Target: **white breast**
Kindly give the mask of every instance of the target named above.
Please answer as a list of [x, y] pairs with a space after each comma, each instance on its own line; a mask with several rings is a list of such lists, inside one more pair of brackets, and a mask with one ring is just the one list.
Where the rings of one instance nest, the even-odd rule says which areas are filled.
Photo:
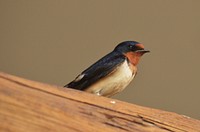
[[129, 66], [128, 62], [125, 60], [116, 70], [107, 77], [102, 79], [88, 88], [87, 89], [86, 91], [92, 93], [99, 95], [106, 96], [111, 96], [117, 93], [118, 93], [124, 89], [131, 81], [134, 78], [136, 70], [134, 73], [133, 73]]

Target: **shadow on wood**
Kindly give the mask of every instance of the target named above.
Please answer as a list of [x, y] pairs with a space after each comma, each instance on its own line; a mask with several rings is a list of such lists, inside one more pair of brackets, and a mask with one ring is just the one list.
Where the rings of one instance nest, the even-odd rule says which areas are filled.
[[65, 89], [61, 87], [45, 84], [24, 79], [3, 73], [0, 73], [0, 131], [22, 131], [26, 132], [49, 131], [55, 132], [70, 131], [96, 132], [137, 131], [145, 132], [146, 131], [156, 131], [160, 132], [165, 131], [187, 131], [191, 132], [200, 130], [200, 121], [174, 113], [139, 106], [109, 98], [101, 97], [83, 92], [70, 89]]

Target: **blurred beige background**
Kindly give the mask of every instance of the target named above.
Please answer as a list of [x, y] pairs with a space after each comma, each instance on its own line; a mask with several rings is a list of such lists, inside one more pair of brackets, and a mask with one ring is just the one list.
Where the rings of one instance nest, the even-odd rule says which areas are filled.
[[112, 50], [120, 42], [126, 40], [135, 40], [144, 44], [147, 49], [151, 50], [151, 53], [144, 56], [140, 62], [138, 74], [135, 80], [120, 94], [114, 97], [120, 100], [149, 107], [175, 112], [200, 119], [200, 61], [199, 57], [200, 41], [200, 0], [109, 0], [65, 0], [38, 0], [34, 1], [22, 0], [0, 0], [0, 71], [6, 72], [15, 75], [34, 80], [62, 86], [66, 84], [73, 79], [82, 71], [103, 56]]

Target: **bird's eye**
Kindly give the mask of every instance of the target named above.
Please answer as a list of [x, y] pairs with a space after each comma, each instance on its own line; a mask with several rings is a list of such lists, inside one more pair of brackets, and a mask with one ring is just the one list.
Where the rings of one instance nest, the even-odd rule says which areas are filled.
[[129, 45], [129, 48], [132, 49], [134, 47], [131, 45]]

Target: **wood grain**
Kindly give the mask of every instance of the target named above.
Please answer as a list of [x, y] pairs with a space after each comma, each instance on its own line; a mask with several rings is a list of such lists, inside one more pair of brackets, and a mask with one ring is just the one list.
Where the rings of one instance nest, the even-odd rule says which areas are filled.
[[174, 113], [140, 106], [109, 98], [101, 97], [83, 92], [56, 86], [46, 84], [28, 80], [3, 73], [0, 73], [0, 128], [1, 132], [7, 131], [10, 132], [42, 132], [46, 131], [51, 132], [61, 132], [65, 131], [70, 132], [121, 132], [125, 131], [154, 132], [164, 132], [181, 131], [196, 132], [200, 131], [200, 121], [195, 119]]

